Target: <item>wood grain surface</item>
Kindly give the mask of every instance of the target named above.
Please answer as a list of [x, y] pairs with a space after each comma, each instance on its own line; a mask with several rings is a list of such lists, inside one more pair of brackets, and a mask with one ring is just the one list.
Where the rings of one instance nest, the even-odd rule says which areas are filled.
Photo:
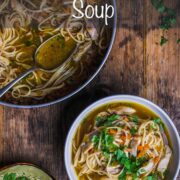
[[177, 0], [165, 1], [169, 7], [177, 8], [177, 23], [175, 27], [165, 33], [169, 40], [167, 44], [162, 47], [159, 44], [160, 38], [163, 33], [159, 26], [159, 15], [152, 6], [149, 0], [117, 0], [118, 20], [117, 36], [112, 50], [107, 62], [98, 76], [82, 91], [77, 95], [65, 102], [44, 108], [34, 109], [17, 109], [6, 107], [0, 107], [0, 166], [7, 165], [16, 162], [29, 162], [37, 165], [48, 171], [58, 180], [64, 180], [68, 179], [64, 165], [64, 144], [68, 130], [75, 118], [83, 109], [93, 102], [105, 96], [116, 94], [131, 94], [144, 97], [154, 102], [164, 109], [170, 115], [180, 133], [180, 52], [180, 46], [175, 42], [180, 36], [179, 25], [180, 27], [180, 2]]

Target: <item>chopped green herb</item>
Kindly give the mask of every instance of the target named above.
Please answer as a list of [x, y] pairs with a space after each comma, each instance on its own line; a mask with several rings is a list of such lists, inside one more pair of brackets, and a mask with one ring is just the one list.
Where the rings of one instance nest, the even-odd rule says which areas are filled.
[[147, 176], [146, 180], [154, 180], [153, 177], [154, 176]]
[[100, 147], [101, 151], [108, 153], [112, 152], [117, 149], [117, 146], [113, 144], [114, 138], [113, 136], [108, 134], [107, 131], [103, 130], [100, 133], [100, 135], [94, 135], [91, 140], [96, 148], [97, 148], [98, 145], [101, 138], [101, 142]]
[[108, 159], [110, 157], [110, 153], [105, 151], [104, 150], [103, 155], [106, 156], [104, 157]]
[[98, 127], [104, 124], [106, 120], [106, 118], [104, 117], [96, 117], [96, 126], [98, 126]]
[[130, 131], [132, 135], [135, 135], [137, 132], [137, 128], [136, 130], [133, 126], [133, 129], [132, 127]]
[[99, 126], [97, 127], [102, 126], [110, 126], [111, 125], [113, 121], [117, 120], [120, 116], [115, 114], [105, 117], [96, 117], [96, 126]]
[[[153, 122], [158, 125], [159, 125], [161, 131], [165, 130], [164, 129], [164, 125], [161, 119], [159, 118], [155, 118], [154, 120], [153, 118]], [[151, 127], [154, 129], [156, 129], [156, 125], [155, 127]]]
[[[151, 0], [152, 5], [155, 7], [158, 12], [162, 14], [160, 26], [161, 29], [165, 30], [169, 30], [176, 22], [176, 11], [173, 9], [169, 8], [164, 5], [164, 0]], [[168, 42], [168, 40], [162, 36], [161, 39], [160, 44], [161, 46]]]
[[121, 158], [126, 157], [126, 155], [122, 150], [118, 149], [119, 150], [116, 150], [114, 154], [115, 154], [117, 160], [119, 161]]
[[146, 177], [145, 180], [158, 180], [158, 176], [157, 173], [153, 173], [155, 174], [152, 174]]
[[168, 38], [167, 40], [164, 36], [161, 36], [160, 46], [161, 44], [161, 46], [167, 43], [168, 42]]
[[117, 120], [120, 116], [116, 114], [112, 115], [107, 118], [109, 122], [110, 120], [111, 122]]
[[170, 16], [166, 16], [162, 18], [162, 21], [160, 27], [161, 29], [166, 30], [170, 29], [176, 22], [176, 17], [172, 15]]
[[25, 43], [26, 46], [31, 46], [32, 45], [32, 41], [30, 40], [26, 40]]
[[146, 160], [145, 158], [141, 158], [137, 159], [134, 157], [130, 157], [132, 158], [127, 157], [125, 153], [122, 151], [118, 149], [119, 150], [114, 151], [116, 152], [114, 153], [116, 158], [119, 163], [120, 164], [124, 166], [124, 170], [122, 174], [119, 177], [119, 179], [122, 179], [126, 177], [126, 174], [131, 174], [134, 178], [135, 180], [138, 176], [138, 171], [139, 169]]
[[158, 124], [162, 123], [161, 119], [160, 118], [156, 118], [152, 120], [154, 121], [154, 123]]
[[132, 121], [136, 123], [137, 125], [139, 121], [139, 120], [138, 116], [132, 116]]
[[177, 41], [178, 45], [180, 42], [180, 37]]
[[151, 0], [152, 4], [156, 9], [158, 12], [163, 13], [165, 11], [166, 7], [165, 8], [163, 0]]
[[104, 135], [105, 146], [108, 150], [109, 146], [110, 148], [114, 140], [114, 137], [110, 135], [106, 134], [104, 134]]
[[171, 9], [167, 7], [164, 5], [164, 1], [162, 0], [151, 0], [152, 4], [156, 9], [159, 13], [163, 13], [164, 16], [162, 17], [161, 22], [161, 26], [160, 24], [161, 29], [167, 30], [173, 26], [176, 22], [176, 13], [174, 9]]
[[118, 180], [126, 180], [126, 171], [125, 168], [118, 178]]
[[99, 142], [100, 138], [96, 135], [94, 135], [91, 140], [95, 147], [99, 144]]
[[[113, 144], [114, 140], [114, 136], [110, 135], [107, 130], [101, 130], [98, 135], [94, 135], [92, 138], [92, 141], [95, 147], [97, 148], [97, 147], [100, 142], [100, 149], [105, 157], [108, 159], [109, 159], [110, 154], [112, 157], [111, 163], [113, 162], [118, 163], [124, 167], [124, 170], [119, 177], [121, 180], [126, 177], [127, 174], [131, 174], [131, 176], [135, 179], [137, 179], [138, 175], [138, 171], [139, 169], [143, 164], [146, 160], [145, 158], [140, 158], [136, 159], [135, 157], [128, 157], [124, 151], [122, 150], [126, 147], [122, 147], [122, 149], [115, 145]], [[134, 132], [137, 130], [132, 130], [134, 134]]]
[[141, 166], [147, 159], [145, 157], [141, 157], [141, 158], [136, 159], [136, 164], [137, 166]]

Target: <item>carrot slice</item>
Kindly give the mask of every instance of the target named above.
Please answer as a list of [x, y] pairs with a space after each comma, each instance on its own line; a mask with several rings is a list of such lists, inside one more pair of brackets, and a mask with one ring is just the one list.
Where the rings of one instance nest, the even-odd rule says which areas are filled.
[[122, 118], [127, 122], [130, 120], [126, 117]]
[[145, 152], [143, 151], [142, 151], [138, 154], [138, 158], [140, 158], [144, 156]]
[[143, 151], [144, 147], [139, 145], [137, 149], [140, 151]]
[[155, 164], [159, 162], [160, 159], [159, 156], [154, 158], [154, 162]]
[[120, 135], [120, 139], [125, 141], [126, 140], [126, 136], [122, 135], [121, 137]]
[[114, 135], [117, 133], [117, 130], [111, 129], [109, 130], [109, 134]]
[[144, 151], [147, 151], [149, 149], [149, 145], [147, 144], [145, 145], [144, 146]]

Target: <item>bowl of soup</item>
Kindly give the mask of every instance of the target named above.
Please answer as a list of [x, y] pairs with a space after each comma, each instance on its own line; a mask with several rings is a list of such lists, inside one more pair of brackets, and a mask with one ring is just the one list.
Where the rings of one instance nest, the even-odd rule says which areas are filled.
[[69, 178], [72, 180], [87, 180], [91, 179], [106, 180], [116, 180], [120, 179], [124, 180], [139, 179], [150, 179], [154, 180], [158, 179], [173, 180], [177, 178], [180, 166], [180, 141], [177, 129], [168, 115], [159, 107], [153, 103], [145, 99], [139, 97], [126, 95], [119, 95], [115, 96], [111, 96], [98, 101], [86, 108], [75, 120], [70, 130], [66, 141], [65, 152], [65, 163]]

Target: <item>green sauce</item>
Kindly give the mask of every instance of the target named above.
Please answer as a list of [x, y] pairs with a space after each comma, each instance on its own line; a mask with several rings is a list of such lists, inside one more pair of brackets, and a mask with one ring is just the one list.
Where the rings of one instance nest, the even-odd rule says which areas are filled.
[[35, 180], [53, 180], [53, 178], [51, 177], [46, 173], [40, 169], [36, 167], [35, 166], [22, 164], [21, 166], [20, 164], [18, 165], [19, 164], [11, 166], [1, 169], [0, 172], [0, 179], [3, 180]]

